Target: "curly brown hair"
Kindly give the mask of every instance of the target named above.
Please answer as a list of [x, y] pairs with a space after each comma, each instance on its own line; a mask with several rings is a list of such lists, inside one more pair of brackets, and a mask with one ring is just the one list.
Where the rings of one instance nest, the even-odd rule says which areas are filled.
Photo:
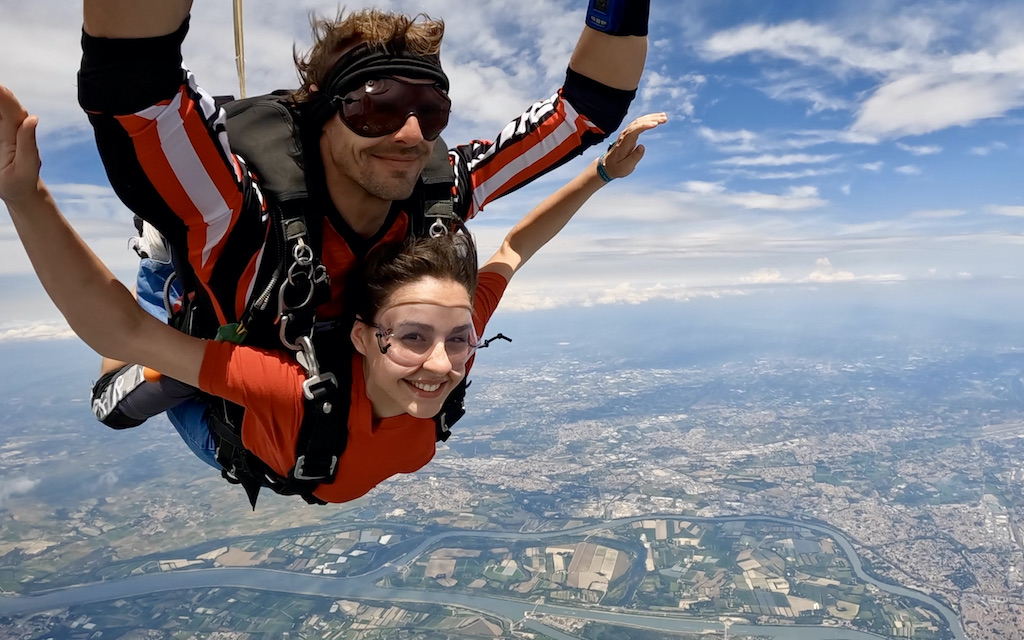
[[371, 323], [392, 294], [400, 287], [428, 278], [453, 281], [465, 287], [472, 303], [477, 283], [478, 267], [475, 243], [470, 234], [453, 232], [439, 237], [410, 237], [402, 244], [381, 246], [370, 252], [361, 268], [350, 274], [346, 287], [347, 307], [355, 316]]
[[334, 18], [326, 18], [311, 14], [310, 19], [313, 45], [305, 54], [300, 54], [297, 49], [293, 49], [293, 56], [302, 87], [292, 93], [292, 99], [297, 103], [309, 102], [313, 94], [312, 87], [324, 85], [333, 67], [343, 52], [356, 43], [366, 42], [384, 47], [397, 52], [405, 51], [419, 55], [429, 56], [438, 55], [444, 32], [444, 20], [434, 19], [422, 13], [412, 16], [372, 8], [346, 14], [343, 7]]

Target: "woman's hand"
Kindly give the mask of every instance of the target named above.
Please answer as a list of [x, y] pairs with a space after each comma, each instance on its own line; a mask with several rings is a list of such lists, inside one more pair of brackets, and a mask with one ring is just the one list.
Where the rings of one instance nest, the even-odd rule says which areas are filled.
[[38, 116], [30, 116], [12, 92], [4, 86], [0, 84], [0, 198], [9, 204], [14, 204], [40, 192], [41, 184], [39, 177], [40, 161], [35, 135], [38, 120]]
[[644, 146], [636, 144], [641, 133], [655, 128], [668, 120], [666, 113], [654, 113], [639, 117], [633, 121], [621, 131], [616, 141], [610, 145], [608, 150], [599, 161], [609, 178], [621, 178], [629, 175], [643, 156], [645, 150]]

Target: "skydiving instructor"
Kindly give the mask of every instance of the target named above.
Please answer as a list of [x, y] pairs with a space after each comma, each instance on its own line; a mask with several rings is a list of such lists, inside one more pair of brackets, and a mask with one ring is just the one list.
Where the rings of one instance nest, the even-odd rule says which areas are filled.
[[[191, 0], [85, 0], [79, 99], [90, 120], [108, 177], [119, 198], [139, 217], [159, 231], [195, 293], [207, 300], [219, 327], [243, 324], [259, 289], [266, 256], [268, 197], [252, 167], [257, 159], [240, 156], [226, 134], [224, 114], [182, 63], [181, 45], [188, 31]], [[439, 59], [444, 22], [375, 10], [364, 10], [313, 21], [313, 48], [295, 59], [302, 86], [289, 94], [308, 192], [308, 209], [322, 213], [321, 259], [329, 279], [329, 294], [317, 302], [317, 321], [340, 319], [344, 276], [375, 246], [402, 242], [413, 219], [407, 203], [449, 118], [448, 81]], [[636, 92], [646, 58], [649, 0], [590, 0], [584, 28], [571, 55], [564, 84], [553, 96], [530, 106], [493, 138], [453, 147], [447, 153], [456, 177], [453, 202], [456, 215], [468, 221], [488, 204], [574, 158], [618, 128]], [[150, 388], [137, 366], [109, 361], [94, 393], [94, 411], [105, 424], [119, 428], [134, 426], [165, 407], [146, 404], [145, 391]], [[204, 435], [191, 428], [201, 404], [190, 400], [168, 414], [186, 441]], [[144, 262], [139, 281], [139, 300], [160, 310], [161, 292], [152, 290], [152, 264]], [[161, 253], [159, 247], [149, 245], [147, 256]]]

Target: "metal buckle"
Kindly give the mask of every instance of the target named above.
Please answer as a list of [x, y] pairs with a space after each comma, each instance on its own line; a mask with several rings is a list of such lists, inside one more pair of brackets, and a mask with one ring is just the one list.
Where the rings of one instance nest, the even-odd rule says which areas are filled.
[[[313, 400], [316, 387], [330, 384], [337, 388], [338, 384], [336, 376], [330, 372], [321, 374], [313, 345], [310, 336], [301, 336], [297, 341], [301, 357], [296, 357], [300, 364], [306, 370], [307, 378], [302, 384], [304, 396], [308, 399]], [[324, 413], [330, 413], [332, 408], [329, 402], [324, 402], [322, 408]]]
[[327, 475], [306, 475], [304, 469], [305, 459], [305, 455], [299, 455], [296, 459], [296, 461], [292, 476], [297, 480], [309, 481], [312, 480], [323, 480], [332, 477], [335, 473], [339, 456], [332, 456]]
[[314, 256], [312, 248], [304, 243], [300, 237], [293, 249], [292, 254], [294, 262], [303, 267], [307, 267], [313, 263]]
[[[315, 399], [314, 393], [317, 386], [330, 384], [337, 388], [338, 384], [335, 375], [329, 372], [324, 374], [319, 374], [308, 377], [302, 384], [304, 396], [311, 401]], [[329, 402], [323, 403], [323, 413], [331, 413], [332, 407]]]
[[293, 351], [300, 351], [301, 349], [300, 345], [291, 342], [287, 336], [287, 329], [291, 316], [290, 314], [281, 314], [279, 317], [279, 337], [282, 344]]
[[449, 233], [448, 227], [443, 222], [439, 216], [428, 229], [429, 237], [434, 238], [445, 236]]

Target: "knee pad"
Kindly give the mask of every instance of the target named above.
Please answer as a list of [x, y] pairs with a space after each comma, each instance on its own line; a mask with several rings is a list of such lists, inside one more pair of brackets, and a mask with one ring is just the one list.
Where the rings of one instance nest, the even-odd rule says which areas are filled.
[[119, 430], [139, 426], [149, 417], [130, 413], [131, 404], [125, 401], [131, 393], [146, 383], [142, 365], [127, 365], [121, 368], [102, 375], [92, 387], [92, 411], [97, 420], [109, 427]]

